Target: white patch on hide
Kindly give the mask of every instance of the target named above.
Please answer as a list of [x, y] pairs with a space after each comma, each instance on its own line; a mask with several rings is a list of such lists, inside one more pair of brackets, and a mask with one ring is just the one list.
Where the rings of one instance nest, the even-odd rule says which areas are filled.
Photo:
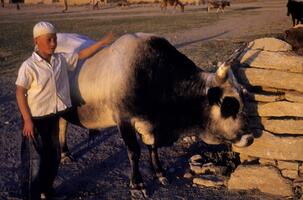
[[237, 118], [227, 117], [229, 118], [223, 118], [221, 115], [221, 111], [219, 106], [215, 105], [213, 106], [212, 107], [210, 113], [210, 117], [212, 121], [212, 127], [216, 127], [215, 131], [219, 131], [219, 133], [214, 133], [216, 134], [220, 134], [225, 138], [228, 140], [230, 139], [231, 140], [235, 138], [237, 133], [240, 129], [241, 127], [240, 120]]
[[113, 112], [111, 108], [110, 110], [107, 106], [100, 103], [99, 105], [95, 105], [87, 104], [82, 106], [78, 108], [79, 119], [81, 122], [85, 127], [90, 129], [105, 128], [112, 126], [116, 124], [113, 117]]
[[[137, 33], [139, 34], [128, 34], [119, 38], [111, 45], [102, 49], [93, 56], [85, 60], [76, 71], [76, 75], [71, 76], [71, 96], [76, 104], [82, 105], [79, 109], [79, 116], [81, 123], [90, 128], [95, 127], [111, 125], [113, 124], [113, 114], [118, 105], [127, 94], [132, 85], [133, 76], [134, 72], [133, 63], [140, 52], [137, 52], [139, 45], [145, 40], [147, 40], [153, 35]], [[60, 42], [57, 47], [58, 51], [67, 52], [78, 52], [79, 48], [86, 47], [94, 41], [84, 36], [75, 34], [57, 34]]]
[[240, 140], [239, 142], [233, 144], [236, 146], [239, 147], [246, 147], [248, 145], [248, 141], [252, 140], [254, 138], [252, 134], [245, 134], [247, 135], [243, 135]]
[[143, 120], [137, 119], [139, 118], [134, 118], [133, 120], [132, 118], [132, 123], [134, 126], [136, 130], [141, 136], [143, 142], [148, 145], [153, 145], [155, 143], [155, 139], [153, 134], [152, 133], [152, 125], [148, 122]]

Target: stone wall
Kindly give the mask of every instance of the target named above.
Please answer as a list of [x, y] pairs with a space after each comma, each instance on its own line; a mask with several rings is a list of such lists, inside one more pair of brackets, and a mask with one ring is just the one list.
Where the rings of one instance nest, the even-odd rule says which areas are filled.
[[273, 38], [262, 38], [249, 43], [237, 59], [232, 69], [237, 79], [248, 91], [245, 100], [245, 109], [248, 116], [248, 125], [255, 137], [254, 143], [248, 147], [242, 148], [232, 147], [233, 151], [239, 153], [241, 165], [236, 161], [237, 168], [232, 168], [233, 173], [227, 173], [229, 168], [225, 165], [218, 165], [212, 162], [207, 161], [204, 155], [193, 155], [189, 161], [190, 171], [184, 174], [185, 178], [192, 179], [194, 185], [204, 187], [226, 187], [232, 190], [243, 190], [256, 189], [262, 192], [289, 198], [303, 200], [303, 91], [303, 56], [300, 56], [293, 51], [291, 45], [283, 41]]
[[[241, 148], [233, 147], [233, 151], [240, 153], [241, 161], [243, 164], [252, 163], [257, 163], [257, 165], [249, 165], [238, 167], [230, 179], [228, 185], [229, 189], [243, 189], [258, 188], [262, 191], [274, 194], [279, 194], [283, 196], [289, 196], [300, 189], [302, 195], [303, 177], [303, 89], [303, 57], [296, 54], [292, 51], [292, 47], [286, 42], [273, 38], [262, 38], [249, 43], [247, 47], [239, 57], [237, 62], [233, 69], [236, 77], [249, 91], [245, 107], [249, 118], [249, 125], [255, 136], [255, 140], [253, 144], [246, 148]], [[279, 189], [273, 190], [273, 185], [279, 185]]]

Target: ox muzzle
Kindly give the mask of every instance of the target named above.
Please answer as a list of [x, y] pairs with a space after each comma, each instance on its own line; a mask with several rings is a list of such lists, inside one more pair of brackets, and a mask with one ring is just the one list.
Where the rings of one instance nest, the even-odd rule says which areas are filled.
[[233, 146], [234, 145], [237, 147], [246, 147], [252, 144], [254, 140], [254, 138], [253, 134], [244, 134], [246, 135], [242, 135], [238, 141], [233, 142]]

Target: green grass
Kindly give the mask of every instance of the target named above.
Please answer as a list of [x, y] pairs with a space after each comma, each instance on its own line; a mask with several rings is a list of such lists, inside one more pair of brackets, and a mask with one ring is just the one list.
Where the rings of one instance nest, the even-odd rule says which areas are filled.
[[22, 50], [29, 51], [32, 47], [32, 28], [37, 21], [43, 20], [47, 20], [53, 23], [57, 27], [60, 32], [74, 32], [87, 35], [92, 38], [99, 39], [108, 31], [112, 31], [119, 36], [125, 33], [140, 32], [149, 32], [158, 34], [162, 34], [170, 32], [174, 32], [180, 30], [185, 30], [202, 26], [212, 23], [216, 20], [213, 15], [202, 16], [192, 13], [193, 14], [181, 15], [159, 16], [144, 17], [140, 16], [134, 17], [129, 17], [113, 19], [104, 19], [90, 18], [73, 20], [61, 18], [60, 20], [52, 17], [46, 18], [36, 17], [28, 18], [21, 23], [1, 23], [0, 36], [1, 50], [5, 49], [11, 51], [17, 51]]
[[[180, 31], [189, 31], [192, 29], [210, 25], [227, 16], [239, 16], [244, 15], [257, 14], [256, 10], [250, 11], [238, 11], [236, 12], [228, 11], [223, 15], [218, 15], [214, 12], [208, 13], [202, 8], [196, 8], [189, 9], [184, 13], [177, 12], [174, 14], [170, 12], [166, 13], [160, 12], [158, 9], [152, 8], [145, 11], [139, 10], [131, 10], [118, 13], [117, 10], [110, 12], [92, 12], [82, 11], [65, 14], [58, 12], [49, 12], [36, 14], [26, 13], [15, 13], [12, 15], [4, 15], [0, 13], [0, 67], [2, 71], [5, 68], [17, 68], [24, 59], [30, 55], [33, 49], [32, 34], [32, 27], [39, 21], [44, 20], [52, 22], [60, 32], [78, 33], [86, 35], [94, 39], [98, 40], [108, 32], [113, 31], [117, 37], [126, 33], [141, 32], [148, 32], [163, 35]], [[179, 49], [200, 66], [210, 67], [212, 63], [224, 60], [224, 56], [230, 55], [231, 52], [239, 46], [239, 42], [229, 41], [228, 40], [222, 41], [211, 40], [206, 42], [200, 42], [184, 48]], [[1, 56], [1, 52], [9, 52], [12, 56], [6, 60]], [[242, 42], [252, 38], [257, 34], [251, 33], [251, 38], [249, 35], [244, 39], [238, 39]], [[264, 30], [263, 35], [270, 34], [270, 30]], [[143, 12], [152, 15], [141, 16]]]
[[[70, 13], [66, 15], [58, 12], [41, 13], [37, 14], [19, 13], [15, 13], [12, 15], [2, 15], [0, 23], [0, 50], [17, 52], [22, 51], [28, 51], [32, 49], [32, 27], [39, 21], [44, 20], [52, 22], [58, 28], [59, 32], [74, 32], [86, 35], [94, 39], [100, 39], [107, 31], [112, 31], [119, 36], [126, 33], [139, 32], [148, 32], [162, 35], [162, 34], [174, 32], [182, 30], [186, 31], [191, 29], [209, 25], [215, 22], [221, 18], [230, 15], [234, 15], [238, 16], [245, 12], [227, 12], [223, 15], [218, 15], [215, 13], [207, 13], [203, 8], [195, 8], [183, 13], [177, 12], [175, 15], [170, 12], [165, 14], [159, 11], [158, 9], [144, 12], [145, 14], [151, 12], [153, 16], [135, 16], [142, 14], [142, 11], [123, 11], [121, 14], [116, 11], [107, 13], [97, 12], [99, 13], [80, 12]], [[104, 17], [108, 15], [115, 16], [113, 17]]]

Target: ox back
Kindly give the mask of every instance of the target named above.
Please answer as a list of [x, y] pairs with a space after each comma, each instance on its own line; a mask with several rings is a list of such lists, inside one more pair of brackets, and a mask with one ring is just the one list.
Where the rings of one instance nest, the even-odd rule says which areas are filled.
[[203, 94], [204, 82], [200, 79], [199, 75], [201, 71], [192, 61], [178, 51], [164, 39], [157, 37], [151, 37], [150, 39], [138, 47], [138, 51], [143, 53], [137, 57], [134, 63], [134, 89], [127, 94], [129, 95], [125, 100], [126, 110], [131, 111], [130, 115], [135, 116], [150, 122], [153, 124], [153, 132], [155, 136], [157, 146], [170, 145], [179, 137], [180, 133], [187, 132], [192, 132], [194, 129], [201, 130], [206, 123], [207, 117], [200, 114], [203, 113], [208, 114], [209, 112], [201, 110], [207, 108], [207, 99]]
[[[207, 100], [205, 94], [203, 97], [204, 82], [199, 76], [202, 70], [195, 65], [192, 61], [178, 51], [169, 43], [165, 39], [143, 34], [136, 35], [127, 35], [120, 38], [109, 47], [104, 49], [83, 63], [74, 73], [70, 74], [71, 82], [71, 93], [73, 104], [77, 106], [79, 120], [84, 127], [91, 129], [113, 126], [117, 123], [116, 117], [127, 119], [137, 118], [147, 121], [153, 125], [153, 132], [157, 146], [170, 145], [179, 138], [181, 133], [197, 131], [205, 128], [209, 111], [200, 109], [207, 109]], [[88, 82], [86, 77], [91, 77]], [[205, 117], [200, 114], [205, 112]]]

